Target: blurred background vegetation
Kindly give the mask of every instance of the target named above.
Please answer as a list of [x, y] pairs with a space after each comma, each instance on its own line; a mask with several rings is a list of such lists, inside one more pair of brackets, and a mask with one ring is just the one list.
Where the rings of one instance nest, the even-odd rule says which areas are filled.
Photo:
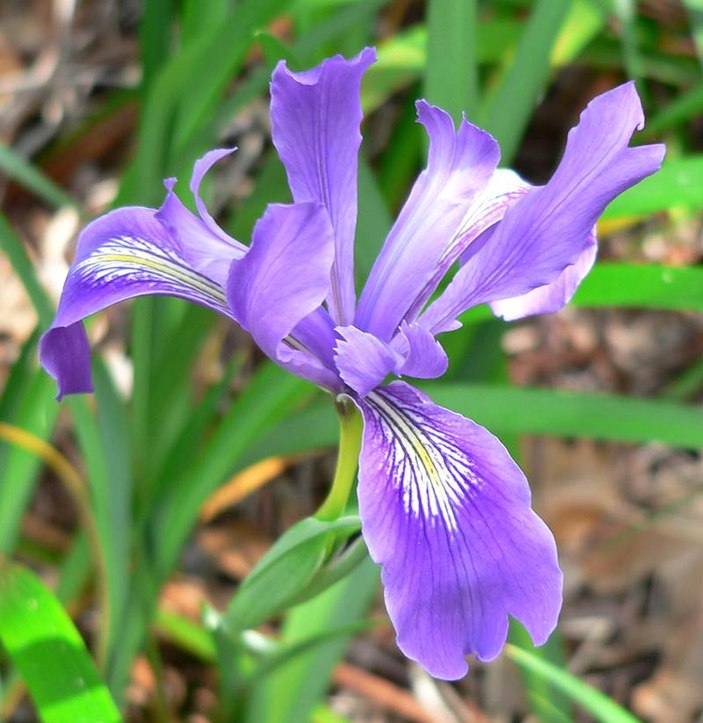
[[[703, 236], [703, 1], [687, 0], [2, 0], [0, 15], [0, 712], [8, 721], [244, 721], [251, 723], [370, 721], [695, 721], [703, 710], [703, 500], [703, 415]], [[194, 159], [215, 145], [240, 147], [206, 179], [209, 208], [231, 234], [245, 241], [267, 203], [288, 200], [284, 173], [270, 142], [267, 91], [271, 69], [281, 57], [300, 70], [338, 52], [350, 56], [368, 44], [378, 45], [379, 61], [365, 76], [357, 267], [360, 282], [422, 163], [426, 142], [415, 120], [414, 99], [423, 97], [490, 130], [502, 144], [503, 160], [532, 182], [545, 182], [558, 161], [567, 132], [591, 97], [629, 78], [636, 79], [649, 121], [635, 142], [665, 141], [669, 150], [663, 171], [613, 202], [600, 222], [601, 258], [568, 310], [509, 326], [478, 308], [446, 342], [452, 364], [445, 379], [425, 385], [434, 399], [490, 427], [511, 447], [532, 480], [536, 507], [556, 533], [567, 580], [560, 633], [537, 652], [517, 627], [503, 656], [489, 665], [474, 662], [465, 681], [435, 682], [398, 652], [380, 599], [377, 572], [364, 553], [353, 514], [341, 534], [353, 541], [312, 585], [293, 554], [246, 597], [232, 597], [277, 536], [317, 508], [331, 476], [337, 431], [333, 411], [321, 392], [266, 362], [245, 334], [210, 312], [174, 300], [146, 299], [101, 313], [88, 325], [95, 352], [96, 395], [54, 402], [54, 382], [36, 365], [37, 336], [49, 325], [80, 225], [116, 204], [159, 205], [164, 177], [177, 175], [185, 188]], [[278, 607], [269, 603], [279, 581], [298, 576], [298, 590]], [[250, 610], [246, 627], [237, 616]]]

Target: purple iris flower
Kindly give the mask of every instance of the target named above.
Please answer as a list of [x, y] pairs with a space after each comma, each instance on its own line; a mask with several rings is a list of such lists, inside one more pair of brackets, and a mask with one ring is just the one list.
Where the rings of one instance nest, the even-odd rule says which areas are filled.
[[[255, 227], [250, 247], [230, 237], [213, 221], [198, 192], [202, 176], [230, 150], [212, 150], [196, 163], [190, 186], [199, 213], [190, 213], [174, 193], [172, 179], [162, 208], [123, 207], [94, 220], [81, 234], [54, 323], [41, 341], [41, 363], [58, 381], [60, 395], [91, 391], [89, 347], [81, 319], [120, 300], [147, 294], [175, 295], [208, 306], [240, 324], [274, 362], [357, 406], [364, 424], [358, 479], [359, 510], [370, 555], [381, 567], [387, 608], [403, 652], [439, 678], [454, 679], [466, 674], [465, 654], [492, 660], [505, 644], [510, 614], [522, 622], [537, 645], [545, 641], [557, 623], [563, 583], [552, 534], [531, 508], [528, 481], [499, 441], [487, 429], [437, 404], [404, 380], [383, 384], [387, 376], [433, 378], [445, 373], [448, 358], [436, 336], [459, 327], [458, 315], [483, 302], [506, 319], [559, 310], [569, 299], [595, 260], [595, 222], [612, 198], [660, 168], [664, 146], [627, 147], [633, 132], [644, 124], [641, 103], [631, 82], [593, 99], [569, 134], [562, 161], [546, 186], [531, 186], [509, 170], [498, 169], [499, 149], [491, 135], [463, 119], [457, 130], [448, 113], [421, 100], [417, 104], [418, 119], [429, 135], [429, 158], [391, 230], [357, 301], [354, 278], [354, 238], [357, 215], [357, 171], [361, 117], [359, 94], [361, 77], [376, 55], [370, 48], [349, 61], [337, 55], [307, 72], [291, 72], [283, 61], [274, 71], [271, 86], [272, 139], [286, 169], [294, 204], [269, 206]], [[435, 293], [446, 274], [458, 264], [458, 270], [441, 294]]]

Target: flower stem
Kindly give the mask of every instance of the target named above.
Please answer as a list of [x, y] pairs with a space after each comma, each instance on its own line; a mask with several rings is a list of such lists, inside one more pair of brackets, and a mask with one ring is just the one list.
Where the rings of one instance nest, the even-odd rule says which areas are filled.
[[330, 521], [339, 518], [346, 508], [356, 475], [362, 438], [363, 424], [362, 416], [352, 401], [343, 399], [336, 404], [340, 425], [340, 437], [338, 457], [333, 482], [327, 497], [314, 516], [320, 520]]

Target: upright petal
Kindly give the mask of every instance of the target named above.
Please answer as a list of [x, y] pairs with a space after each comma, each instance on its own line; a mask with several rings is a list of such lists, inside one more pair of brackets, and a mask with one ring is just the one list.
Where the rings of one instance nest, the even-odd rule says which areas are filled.
[[333, 370], [326, 370], [324, 363], [290, 335], [296, 325], [317, 309], [329, 291], [330, 275], [334, 252], [334, 238], [326, 208], [316, 203], [301, 203], [290, 205], [270, 205], [255, 227], [251, 248], [246, 256], [232, 263], [227, 288], [227, 297], [234, 317], [252, 336], [261, 349], [272, 359], [300, 375], [331, 388], [340, 386]]
[[405, 316], [408, 323], [414, 322], [431, 296], [454, 263], [470, 251], [471, 244], [493, 225], [502, 220], [508, 208], [533, 187], [510, 169], [499, 168], [495, 170], [483, 191], [475, 197], [468, 210], [462, 219], [457, 231], [436, 265], [433, 275], [423, 291], [417, 296], [413, 305]]
[[167, 194], [165, 201], [156, 213], [155, 218], [166, 228], [173, 243], [178, 249], [179, 253], [194, 270], [210, 278], [223, 288], [226, 282], [232, 258], [240, 258], [245, 255], [247, 247], [227, 235], [213, 223], [214, 228], [218, 228], [217, 233], [202, 219], [187, 209], [174, 192], [175, 179], [168, 179], [165, 183]]
[[[59, 400], [64, 394], [91, 391], [89, 348], [81, 322], [85, 317], [122, 300], [144, 295], [169, 295], [191, 300], [231, 317], [222, 286], [191, 264], [188, 245], [175, 238], [159, 220], [154, 209], [138, 207], [126, 207], [111, 212], [95, 220], [86, 227], [79, 238], [75, 259], [69, 270], [54, 322], [42, 338], [40, 345], [40, 361], [59, 384]], [[236, 248], [222, 240], [220, 250], [224, 263], [231, 262], [239, 253]]]
[[423, 101], [417, 101], [418, 120], [426, 128], [430, 141], [427, 168], [420, 174], [371, 271], [360, 298], [354, 324], [387, 342], [421, 294], [427, 299], [434, 289], [427, 287], [436, 276], [437, 266], [452, 243], [464, 217], [491, 177], [499, 160], [499, 150], [496, 142], [489, 134], [464, 120], [457, 131], [451, 118], [446, 112]]
[[365, 424], [360, 462], [358, 495], [363, 534], [372, 558], [381, 565], [387, 610], [395, 628], [399, 647], [437, 678], [460, 679], [468, 670], [464, 655], [475, 654], [481, 661], [496, 658], [506, 640], [509, 614], [523, 623], [536, 644], [544, 643], [556, 624], [561, 604], [562, 577], [558, 565], [554, 540], [548, 529], [531, 508], [528, 482], [498, 440], [484, 429], [466, 418], [433, 404], [428, 397], [403, 382], [395, 382], [358, 402]]
[[436, 340], [432, 334], [418, 324], [409, 324], [403, 322], [391, 343], [391, 348], [397, 351], [402, 360], [395, 370], [398, 374], [419, 378], [436, 378], [441, 376], [446, 372], [448, 365], [448, 357], [440, 343]]
[[628, 148], [631, 135], [643, 125], [642, 108], [633, 83], [627, 83], [592, 100], [582, 114], [578, 125], [570, 131], [563, 159], [547, 186], [533, 189], [509, 208], [502, 221], [487, 231], [468, 248], [469, 257], [440, 298], [433, 302], [422, 317], [422, 324], [435, 333], [452, 328], [457, 315], [474, 305], [523, 295], [536, 288], [554, 282], [566, 268], [575, 264], [592, 243], [591, 232], [599, 216], [610, 201], [623, 191], [659, 169], [665, 150], [661, 144]]
[[382, 382], [389, 373], [398, 365], [401, 360], [400, 356], [393, 351], [388, 344], [378, 339], [373, 335], [350, 325], [346, 327], [337, 327], [336, 331], [340, 336], [335, 348], [335, 363], [341, 377], [347, 386], [356, 391], [359, 396], [363, 397]]
[[200, 194], [200, 186], [203, 178], [213, 165], [223, 158], [237, 151], [236, 147], [211, 150], [195, 162], [193, 172], [190, 183], [190, 190], [194, 197], [199, 215], [203, 222], [212, 233], [219, 236], [224, 240], [231, 242], [236, 243], [231, 237], [224, 232], [214, 220], [208, 210]]
[[289, 70], [283, 61], [274, 70], [271, 86], [271, 117], [273, 142], [286, 169], [293, 197], [296, 202], [317, 201], [327, 208], [334, 229], [335, 251], [331, 289], [328, 304], [332, 316], [337, 324], [351, 324], [355, 301], [354, 272], [354, 238], [357, 215], [357, 186], [358, 152], [361, 141], [360, 128], [362, 113], [360, 102], [360, 84], [362, 75], [376, 57], [374, 49], [367, 48], [350, 61], [338, 56], [328, 59], [312, 70], [297, 73]]

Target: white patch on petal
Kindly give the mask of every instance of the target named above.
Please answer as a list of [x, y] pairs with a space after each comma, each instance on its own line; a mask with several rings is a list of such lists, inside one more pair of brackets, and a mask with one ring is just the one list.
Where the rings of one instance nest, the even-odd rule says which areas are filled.
[[99, 247], [74, 267], [75, 276], [87, 284], [102, 286], [121, 282], [158, 285], [159, 289], [200, 302], [231, 317], [223, 289], [211, 280], [195, 271], [181, 258], [170, 249], [138, 237], [123, 235], [111, 239]]
[[417, 518], [422, 517], [434, 526], [439, 518], [450, 533], [458, 529], [455, 510], [463, 505], [479, 490], [483, 483], [470, 459], [438, 430], [433, 429], [427, 418], [395, 403], [392, 397], [379, 390], [368, 395], [365, 400], [376, 415], [389, 450], [392, 483], [401, 493], [405, 512]]

